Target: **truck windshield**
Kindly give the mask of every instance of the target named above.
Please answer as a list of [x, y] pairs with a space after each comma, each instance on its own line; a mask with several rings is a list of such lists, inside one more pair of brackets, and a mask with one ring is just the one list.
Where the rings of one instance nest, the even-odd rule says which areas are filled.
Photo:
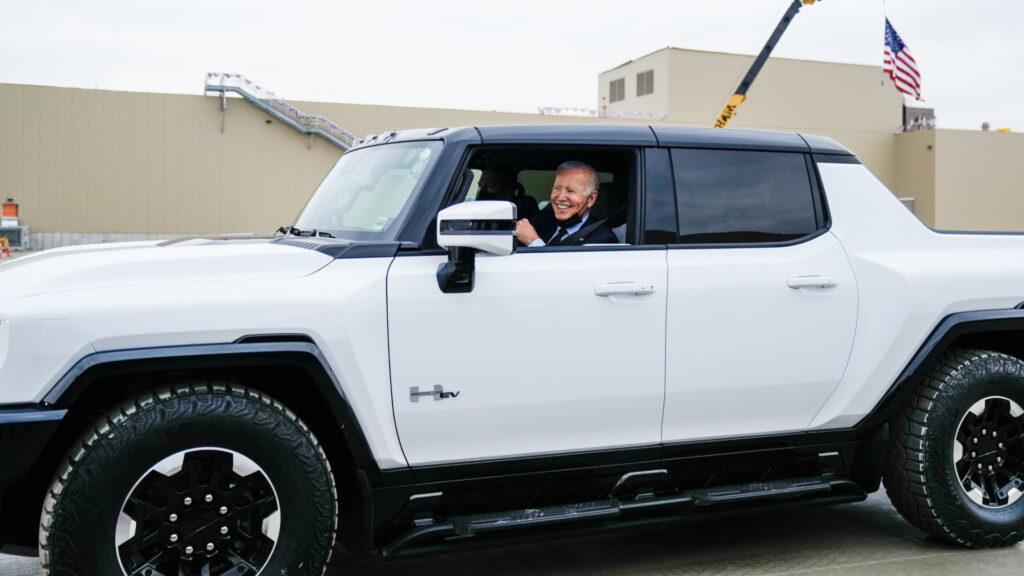
[[441, 141], [416, 141], [376, 146], [355, 150], [344, 154], [320, 185], [294, 225], [303, 230], [327, 231], [335, 237], [353, 240], [394, 240], [401, 221], [409, 209], [410, 200], [421, 185], [442, 146]]

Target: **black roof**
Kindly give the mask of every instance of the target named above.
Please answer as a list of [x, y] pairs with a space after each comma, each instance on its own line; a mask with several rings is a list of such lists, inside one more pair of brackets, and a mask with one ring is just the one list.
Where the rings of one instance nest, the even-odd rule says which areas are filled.
[[853, 155], [849, 150], [831, 138], [787, 132], [760, 131], [695, 127], [603, 125], [580, 124], [576, 125], [539, 125], [489, 126], [457, 128], [419, 129], [388, 133], [365, 138], [362, 145], [407, 140], [437, 139], [452, 140], [470, 140], [482, 143], [517, 143], [601, 145], [654, 146], [807, 152], [826, 154]]

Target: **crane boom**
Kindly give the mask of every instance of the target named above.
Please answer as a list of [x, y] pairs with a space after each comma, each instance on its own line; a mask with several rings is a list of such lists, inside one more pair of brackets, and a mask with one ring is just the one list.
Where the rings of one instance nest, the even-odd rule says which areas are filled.
[[789, 24], [804, 4], [812, 4], [817, 0], [794, 0], [790, 6], [755, 60], [725, 107], [714, 123], [715, 128], [724, 128], [735, 114], [738, 108], [746, 98], [746, 93], [755, 79]]

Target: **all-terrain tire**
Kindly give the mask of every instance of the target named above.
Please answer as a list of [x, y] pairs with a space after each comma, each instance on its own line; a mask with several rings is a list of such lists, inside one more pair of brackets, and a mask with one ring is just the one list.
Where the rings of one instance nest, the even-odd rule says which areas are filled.
[[[127, 532], [132, 546], [147, 547], [145, 554], [187, 564], [180, 573], [304, 575], [321, 576], [326, 568], [337, 532], [337, 494], [330, 465], [321, 446], [306, 425], [278, 401], [258, 391], [228, 383], [191, 382], [140, 395], [101, 418], [75, 444], [53, 480], [44, 502], [39, 535], [41, 571], [45, 576], [146, 574], [164, 572], [134, 565], [123, 549]], [[184, 459], [174, 469], [176, 477], [154, 473], [160, 463]], [[248, 567], [237, 564], [245, 553], [256, 559]], [[134, 514], [128, 533], [125, 510]], [[232, 466], [243, 462], [246, 469], [237, 473]], [[186, 544], [193, 555], [182, 561]]]
[[[1024, 538], [1024, 497], [1005, 505], [985, 506], [971, 499], [956, 468], [955, 445], [969, 411], [987, 399], [1024, 405], [1024, 361], [998, 352], [975, 350], [956, 350], [946, 355], [916, 388], [891, 423], [892, 438], [887, 456], [884, 483], [888, 495], [897, 510], [912, 524], [934, 536], [975, 548], [1011, 545]], [[1019, 438], [1007, 448], [1015, 459], [1024, 457], [1024, 442]]]

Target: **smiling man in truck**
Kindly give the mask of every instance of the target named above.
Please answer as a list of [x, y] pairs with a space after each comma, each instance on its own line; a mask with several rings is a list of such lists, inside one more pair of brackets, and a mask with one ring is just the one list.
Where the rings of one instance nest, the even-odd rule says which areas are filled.
[[[590, 212], [598, 198], [599, 178], [597, 171], [587, 164], [577, 161], [568, 161], [558, 167], [551, 194], [550, 206], [552, 206], [555, 223], [541, 222], [545, 211], [532, 221], [528, 219], [519, 220], [516, 227], [517, 237], [527, 247], [559, 246], [571, 246], [589, 243], [617, 243], [618, 241], [612, 230], [604, 225], [603, 221], [592, 221], [588, 223]], [[544, 224], [549, 228], [555, 226], [554, 232], [546, 232]], [[540, 226], [545, 239], [538, 232], [535, 226]]]

